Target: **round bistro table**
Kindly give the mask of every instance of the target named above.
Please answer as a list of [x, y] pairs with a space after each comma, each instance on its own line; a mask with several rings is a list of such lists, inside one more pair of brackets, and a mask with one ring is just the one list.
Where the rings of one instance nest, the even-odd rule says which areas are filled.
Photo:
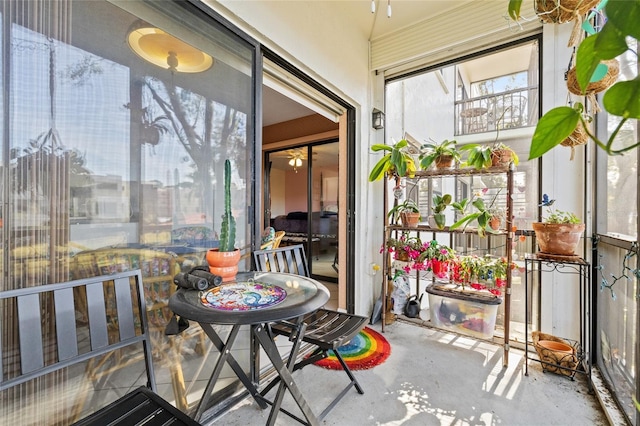
[[[325, 286], [313, 279], [299, 275], [271, 272], [246, 272], [238, 274], [235, 281], [226, 283], [214, 288], [202, 291], [189, 289], [180, 289], [170, 297], [169, 306], [173, 312], [183, 318], [198, 322], [207, 335], [220, 352], [211, 376], [196, 409], [194, 419], [199, 420], [207, 406], [216, 382], [225, 363], [228, 363], [236, 375], [260, 406], [265, 409], [271, 403], [271, 411], [267, 424], [273, 425], [280, 409], [285, 390], [289, 390], [310, 425], [315, 425], [319, 423], [292, 377], [292, 371], [305, 330], [305, 325], [302, 320], [303, 316], [322, 307], [329, 299], [329, 292]], [[253, 334], [266, 353], [278, 374], [280, 381], [279, 388], [274, 401], [269, 401], [260, 393], [230, 352], [232, 348], [241, 326], [250, 325]], [[269, 329], [269, 323], [286, 320], [296, 325], [297, 331], [291, 335], [292, 347], [288, 363], [284, 364]], [[213, 328], [212, 324], [233, 326], [226, 341], [222, 340]]]

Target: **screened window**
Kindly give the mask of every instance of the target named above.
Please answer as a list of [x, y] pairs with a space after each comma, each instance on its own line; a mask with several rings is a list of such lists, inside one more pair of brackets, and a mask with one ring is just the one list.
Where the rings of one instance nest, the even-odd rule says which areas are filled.
[[[598, 232], [619, 236], [626, 239], [637, 240], [638, 224], [637, 225], [638, 159], [637, 150], [632, 150], [624, 155], [608, 156], [603, 151], [599, 149], [598, 190], [599, 197], [598, 206], [606, 205], [606, 215], [598, 215]], [[640, 139], [640, 132], [638, 120], [628, 120], [622, 126], [615, 139], [614, 146], [617, 150], [634, 144]], [[619, 81], [631, 80], [638, 76], [638, 62], [635, 53], [637, 46], [632, 46], [630, 50], [618, 58], [620, 66]], [[620, 123], [620, 117], [609, 115], [602, 111], [598, 121], [598, 133], [601, 140], [607, 140]]]
[[[638, 149], [633, 149], [624, 155], [608, 156], [604, 151], [597, 149], [597, 207], [596, 211], [598, 240], [597, 245], [597, 257], [593, 261], [597, 266], [594, 283], [601, 291], [597, 292], [597, 323], [595, 328], [596, 352], [596, 363], [615, 399], [623, 409], [629, 423], [638, 424], [638, 412], [631, 397], [636, 395], [638, 384], [637, 361], [638, 311], [638, 213]], [[614, 148], [618, 149], [635, 144], [640, 138], [639, 120], [629, 120], [623, 124], [613, 144]], [[631, 50], [619, 57], [620, 71], [619, 80], [625, 81], [638, 77], [637, 46], [636, 41]], [[601, 140], [608, 139], [621, 120], [602, 111], [598, 116], [598, 135]]]
[[[58, 282], [138, 268], [142, 270], [149, 321], [152, 326], [155, 370], [159, 394], [184, 411], [199, 397], [209, 374], [207, 337], [196, 327], [189, 328], [185, 337], [166, 337], [163, 331], [172, 315], [167, 306], [175, 274], [203, 262], [207, 249], [216, 247], [224, 205], [223, 178], [225, 159], [232, 160], [232, 208], [237, 224], [236, 248], [245, 249], [251, 245], [252, 169], [254, 144], [251, 117], [255, 116], [253, 93], [255, 48], [186, 2], [26, 1], [2, 2], [3, 49], [2, 82], [7, 104], [2, 105], [2, 135], [0, 191], [2, 198], [0, 214], [0, 291]], [[134, 354], [124, 353], [88, 363], [85, 371], [72, 371], [0, 393], [0, 424], [69, 424], [117, 397], [122, 389], [136, 385], [143, 364]], [[17, 322], [10, 307], [0, 306], [3, 349], [15, 347], [17, 336], [13, 331]], [[79, 336], [87, 332], [88, 323], [82, 307], [76, 307]], [[15, 358], [3, 359], [3, 371], [11, 371]], [[245, 366], [249, 357], [237, 356]], [[55, 404], [46, 397], [56, 395]]]
[[[512, 205], [513, 209], [512, 225], [517, 229], [518, 234], [512, 247], [507, 247], [504, 236], [489, 235], [483, 238], [473, 233], [457, 234], [433, 233], [434, 238], [463, 254], [506, 256], [509, 249], [520, 267], [512, 273], [513, 301], [511, 321], [512, 339], [525, 340], [520, 330], [524, 329], [523, 256], [535, 250], [533, 238], [527, 236], [533, 222], [538, 220], [539, 178], [538, 161], [527, 161], [531, 137], [538, 118], [538, 86], [539, 80], [538, 53], [538, 40], [531, 40], [510, 48], [493, 50], [468, 60], [420, 72], [387, 82], [385, 89], [386, 136], [388, 145], [402, 138], [411, 140], [417, 153], [423, 143], [430, 141], [437, 143], [454, 139], [461, 145], [472, 143], [485, 144], [504, 143], [516, 152], [520, 160], [513, 177]], [[493, 207], [506, 210], [506, 175], [486, 175], [424, 180], [420, 182], [419, 190], [413, 190], [409, 178], [403, 184], [407, 196], [418, 201], [423, 221], [433, 212], [433, 195], [451, 194], [455, 202], [480, 196], [487, 202], [494, 202]], [[446, 225], [451, 225], [462, 217], [451, 208], [445, 209]], [[504, 307], [500, 307], [497, 322], [499, 328], [505, 325]]]

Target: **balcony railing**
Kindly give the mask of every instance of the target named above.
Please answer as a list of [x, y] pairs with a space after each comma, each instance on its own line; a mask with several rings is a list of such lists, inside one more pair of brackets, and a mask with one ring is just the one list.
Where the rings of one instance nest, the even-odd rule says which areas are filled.
[[538, 122], [538, 86], [531, 86], [523, 88], [515, 89], [495, 94], [487, 95], [456, 101], [455, 106], [456, 127], [455, 132], [456, 136], [484, 132], [533, 126]]

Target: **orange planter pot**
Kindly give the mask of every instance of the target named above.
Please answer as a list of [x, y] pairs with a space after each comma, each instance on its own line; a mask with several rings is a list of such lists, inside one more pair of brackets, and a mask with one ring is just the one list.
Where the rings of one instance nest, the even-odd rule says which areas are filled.
[[209, 269], [212, 274], [222, 277], [222, 282], [226, 282], [233, 281], [237, 274], [238, 270], [238, 266], [216, 267], [210, 266]]
[[542, 253], [557, 255], [574, 256], [576, 248], [580, 240], [585, 229], [585, 224], [559, 224], [551, 223], [535, 222], [531, 224], [534, 231], [535, 231], [536, 239]]
[[240, 260], [240, 251], [236, 249], [232, 252], [221, 252], [216, 249], [209, 249], [206, 255], [206, 259], [209, 265], [209, 268], [211, 273], [222, 277], [223, 282], [233, 281], [235, 278], [238, 271], [238, 264]]

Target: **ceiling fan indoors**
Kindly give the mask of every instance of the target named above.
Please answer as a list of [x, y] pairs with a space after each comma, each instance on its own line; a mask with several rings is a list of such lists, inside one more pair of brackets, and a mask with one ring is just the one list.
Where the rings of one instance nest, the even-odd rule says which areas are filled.
[[270, 158], [278, 158], [286, 160], [289, 166], [293, 167], [294, 171], [297, 173], [297, 169], [303, 165], [303, 162], [307, 160], [307, 148], [294, 148], [292, 149], [288, 149], [281, 151], [275, 152], [270, 154]]

